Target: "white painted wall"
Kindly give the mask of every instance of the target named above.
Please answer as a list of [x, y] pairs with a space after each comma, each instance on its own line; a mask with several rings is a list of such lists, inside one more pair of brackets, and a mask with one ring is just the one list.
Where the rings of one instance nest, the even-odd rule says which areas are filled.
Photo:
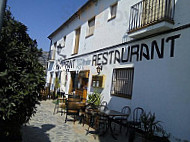
[[[158, 58], [156, 53], [154, 59], [150, 60], [142, 59], [144, 60], [138, 62], [134, 60], [125, 64], [118, 64], [118, 63], [109, 65], [109, 64], [103, 66], [103, 69], [100, 75], [105, 75], [106, 79], [105, 88], [101, 90], [104, 100], [108, 102], [108, 108], [120, 111], [122, 107], [126, 105], [130, 106], [132, 110], [136, 107], [142, 107], [147, 112], [151, 111], [156, 113], [156, 118], [164, 123], [162, 124], [167, 132], [171, 133], [171, 140], [175, 141], [173, 137], [178, 138], [185, 140], [190, 140], [190, 134], [189, 136], [190, 126], [186, 124], [190, 123], [189, 122], [190, 114], [189, 107], [190, 109], [190, 79], [189, 75], [190, 69], [190, 62], [189, 64], [190, 56], [189, 57], [190, 49], [190, 41], [188, 40], [190, 36], [190, 28], [168, 34], [165, 34], [155, 37], [128, 44], [129, 46], [138, 44], [145, 43], [151, 48], [151, 41], [156, 40], [160, 48], [160, 42], [162, 38], [166, 38], [171, 36], [180, 34], [180, 38], [175, 40], [174, 57], [170, 57], [170, 50], [171, 42], [165, 42], [164, 58], [162, 59]], [[132, 99], [128, 99], [119, 97], [112, 96], [110, 95], [112, 78], [112, 73], [114, 68], [128, 68], [130, 67], [134, 67], [134, 79], [133, 88]], [[91, 65], [87, 67], [90, 69], [88, 92], [94, 90], [91, 86], [91, 80], [92, 76], [97, 74], [96, 70], [96, 66]], [[102, 53], [100, 52], [85, 56], [79, 58], [84, 59], [91, 57], [92, 59], [92, 55]], [[113, 49], [121, 50], [124, 45]], [[73, 68], [72, 71], [76, 71], [76, 68]], [[110, 49], [105, 51], [111, 51]]]
[[[75, 35], [75, 31], [78, 27], [82, 27], [81, 28], [80, 42], [78, 55], [92, 51], [93, 51], [114, 45], [122, 43], [124, 41], [129, 40], [131, 39], [127, 36], [127, 32], [129, 24], [129, 19], [131, 6], [135, 4], [141, 0], [118, 0], [117, 14], [116, 18], [110, 21], [107, 20], [109, 19], [110, 5], [111, 5], [117, 1], [117, 0], [102, 0], [90, 6], [87, 10], [82, 13], [81, 14], [79, 19], [79, 17], [74, 20], [64, 28], [52, 38], [52, 43], [56, 42], [57, 41], [58, 43], [62, 41], [64, 36], [66, 35], [67, 36], [66, 41], [66, 45], [62, 51], [62, 54], [67, 55], [67, 57], [71, 57], [72, 52], [74, 47]], [[189, 13], [189, 9], [190, 1], [182, 0], [176, 0], [175, 14], [174, 21], [175, 21], [174, 28], [188, 23], [190, 21], [190, 17], [188, 15]], [[86, 38], [86, 32], [88, 28], [88, 20], [92, 18], [92, 17], [96, 16], [95, 31], [93, 36]]]
[[[106, 79], [106, 86], [102, 93], [104, 94], [104, 98], [109, 102], [109, 107], [113, 109], [120, 110], [125, 105], [129, 105], [133, 109], [138, 106], [144, 108], [147, 112], [151, 111], [156, 113], [157, 119], [162, 121], [162, 123], [166, 130], [176, 137], [185, 139], [190, 141], [190, 136], [189, 134], [190, 130], [190, 126], [188, 126], [190, 115], [190, 110], [189, 112], [190, 104], [190, 79], [189, 75], [190, 69], [190, 62], [189, 64], [190, 56], [189, 57], [190, 49], [190, 41], [188, 40], [190, 36], [190, 29], [178, 32], [171, 34], [173, 35], [181, 33], [180, 39], [176, 40], [175, 51], [175, 56], [172, 58], [166, 56], [164, 59], [155, 59], [148, 61], [144, 60], [144, 61], [130, 63], [126, 65], [104, 66], [102, 73], [107, 75]], [[129, 66], [134, 66], [135, 71], [134, 76], [133, 94], [131, 100], [123, 98], [115, 97], [110, 96], [112, 73], [113, 68], [117, 67], [126, 67]], [[159, 41], [162, 37], [167, 37], [168, 35], [161, 36], [138, 42], [134, 43], [136, 44], [144, 42], [147, 43], [155, 39]], [[170, 51], [166, 51], [165, 56]]]
[[[104, 98], [109, 104], [110, 109], [120, 110], [124, 105], [128, 105], [133, 109], [138, 106], [143, 107], [147, 112], [150, 111], [155, 112], [158, 120], [161, 120], [163, 125], [167, 132], [169, 132], [176, 138], [190, 141], [190, 134], [189, 136], [190, 128], [189, 124], [190, 112], [189, 110], [190, 106], [190, 79], [189, 75], [190, 69], [190, 55], [189, 57], [190, 49], [190, 29], [187, 29], [163, 35], [132, 43], [130, 45], [144, 42], [148, 44], [153, 40], [159, 41], [162, 38], [177, 34], [181, 34], [180, 38], [176, 40], [175, 49], [175, 56], [172, 58], [168, 56], [170, 50], [166, 50], [170, 45], [166, 43], [164, 58], [160, 59], [156, 58], [150, 61], [145, 60], [137, 62], [133, 62], [121, 65], [117, 64], [107, 65], [103, 66], [102, 74], [106, 75], [106, 80], [105, 87], [102, 91]], [[131, 40], [126, 33], [128, 29], [129, 16], [130, 7], [141, 0], [118, 0], [118, 10], [116, 18], [108, 22], [109, 6], [117, 0], [100, 0], [97, 4], [92, 6], [82, 13], [81, 14], [80, 19], [76, 19], [53, 37], [51, 42], [60, 41], [66, 35], [67, 35], [65, 47], [62, 50], [61, 54], [67, 55], [67, 58], [72, 57], [71, 55], [74, 47], [75, 29], [81, 26], [80, 42], [78, 55], [86, 53], [118, 44], [122, 43], [124, 41], [123, 36], [127, 37], [127, 41]], [[118, 97], [110, 96], [111, 83], [112, 79], [112, 70], [119, 67], [134, 67], [134, 79], [132, 100]], [[190, 23], [189, 9], [190, 1], [186, 0], [176, 0], [175, 21], [174, 27], [178, 27]], [[94, 35], [86, 39], [87, 21], [96, 15], [96, 22]], [[92, 75], [96, 73], [96, 66], [86, 66], [90, 71], [88, 92], [92, 91], [90, 86]], [[87, 58], [92, 55], [81, 57], [79, 58]], [[66, 87], [66, 92], [68, 92], [69, 84]], [[118, 47], [119, 51], [122, 47]], [[175, 141], [173, 137], [171, 141]], [[59, 58], [57, 55], [56, 60]], [[55, 69], [47, 71], [49, 72]], [[68, 81], [69, 82], [70, 78], [69, 76]]]
[[[129, 16], [130, 6], [136, 3], [129, 0], [120, 0], [118, 1], [117, 14], [116, 18], [110, 21], [107, 20], [109, 19], [110, 5], [111, 5], [117, 1], [117, 0], [102, 0], [97, 2], [97, 4], [94, 4], [83, 13], [81, 14], [80, 19], [78, 18], [76, 19], [57, 34], [52, 38], [52, 43], [56, 42], [57, 41], [59, 42], [65, 35], [67, 36], [66, 41], [66, 45], [64, 49], [63, 48], [62, 53], [67, 55], [67, 57], [71, 57], [72, 51], [74, 47], [75, 34], [75, 30], [79, 27], [81, 27], [80, 43], [79, 48], [79, 53], [77, 54], [89, 53], [87, 52], [93, 51], [106, 47], [114, 45], [121, 43], [124, 39], [123, 38], [126, 34], [128, 27]], [[96, 15], [96, 19], [94, 35], [90, 37], [86, 38], [86, 32], [88, 28], [88, 20], [89, 20]]]

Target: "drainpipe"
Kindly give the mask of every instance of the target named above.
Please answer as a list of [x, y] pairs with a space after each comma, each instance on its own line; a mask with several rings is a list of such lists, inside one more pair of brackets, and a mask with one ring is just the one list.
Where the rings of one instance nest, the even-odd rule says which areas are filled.
[[[5, 11], [7, 0], [0, 0], [0, 32], [2, 27], [3, 22], [3, 18]], [[1, 31], [0, 34], [1, 36]]]

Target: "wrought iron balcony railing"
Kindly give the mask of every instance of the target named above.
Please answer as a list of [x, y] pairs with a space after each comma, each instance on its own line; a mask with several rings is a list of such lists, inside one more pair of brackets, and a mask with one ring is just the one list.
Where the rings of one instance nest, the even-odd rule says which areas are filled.
[[130, 33], [142, 28], [164, 21], [171, 22], [169, 23], [174, 23], [174, 19], [175, 4], [175, 0], [142, 0], [142, 1], [136, 4], [131, 7], [130, 16], [129, 26], [129, 30], [128, 32]]
[[51, 50], [49, 53], [49, 60], [55, 60], [55, 53], [56, 51], [55, 50]]

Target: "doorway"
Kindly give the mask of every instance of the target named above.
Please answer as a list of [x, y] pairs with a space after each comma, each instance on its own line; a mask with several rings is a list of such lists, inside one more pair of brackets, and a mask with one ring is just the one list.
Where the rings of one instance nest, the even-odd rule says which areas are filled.
[[69, 89], [69, 94], [73, 93], [74, 91], [76, 95], [80, 95], [81, 97], [82, 99], [83, 97], [83, 101], [86, 101], [87, 93], [89, 78], [89, 70], [85, 71], [81, 71], [77, 74], [75, 71], [71, 72], [71, 77]]

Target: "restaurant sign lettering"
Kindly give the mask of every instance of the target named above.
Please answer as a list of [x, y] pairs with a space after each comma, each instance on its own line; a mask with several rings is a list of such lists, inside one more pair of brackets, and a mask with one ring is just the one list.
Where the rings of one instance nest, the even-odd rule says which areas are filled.
[[[120, 48], [113, 50], [102, 52], [92, 55], [92, 60], [85, 58], [74, 59], [63, 61], [61, 63], [63, 67], [64, 65], [66, 69], [69, 68], [75, 68], [78, 66], [86, 66], [90, 65], [94, 66], [101, 65], [113, 64], [120, 63], [120, 64], [124, 63], [128, 63], [136, 61], [138, 62], [144, 60], [152, 60], [156, 57], [160, 59], [162, 59], [167, 56], [170, 57], [174, 57], [175, 53], [175, 46], [176, 40], [180, 38], [181, 34], [177, 34], [177, 35], [170, 36], [165, 38], [161, 38], [160, 40], [154, 40], [149, 43], [149, 44], [144, 42], [136, 44], [128, 45], [122, 48]], [[167, 54], [167, 55], [165, 54], [166, 52]], [[168, 52], [165, 51], [167, 50]]]
[[[165, 50], [169, 50], [169, 57], [174, 57], [175, 49], [175, 44], [177, 39], [182, 35], [178, 34], [176, 35], [165, 38], [163, 38], [159, 41], [157, 40], [153, 40], [150, 45], [143, 43], [138, 44], [128, 45], [122, 48], [121, 50], [117, 49], [116, 50], [106, 51], [102, 53], [94, 54], [92, 57], [92, 66], [101, 65], [113, 64], [120, 63], [126, 63], [136, 61], [141, 61], [145, 59], [148, 60], [153, 60], [155, 57], [156, 56], [161, 59], [162, 58], [164, 58], [165, 54]], [[166, 45], [167, 43], [167, 47]]]

